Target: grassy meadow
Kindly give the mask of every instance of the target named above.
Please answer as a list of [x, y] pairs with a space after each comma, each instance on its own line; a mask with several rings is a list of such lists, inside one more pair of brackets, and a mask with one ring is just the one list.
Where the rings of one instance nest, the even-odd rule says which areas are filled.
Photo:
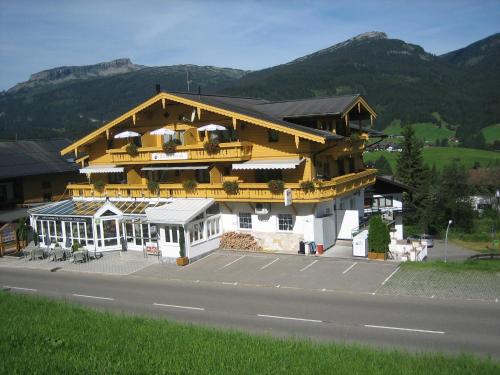
[[355, 345], [317, 343], [295, 339], [277, 339], [265, 336], [253, 336], [242, 333], [212, 329], [140, 317], [134, 317], [94, 311], [63, 302], [0, 292], [0, 350], [2, 357], [0, 364], [0, 373], [5, 374], [163, 374], [283, 374], [393, 374], [500, 374], [500, 363], [487, 359], [480, 359], [471, 355], [449, 356], [441, 354], [411, 354], [399, 351], [383, 351]]
[[405, 262], [400, 266], [406, 268], [429, 269], [433, 269], [437, 271], [447, 271], [451, 272], [470, 271], [474, 271], [491, 272], [495, 273], [500, 272], [500, 259], [496, 259], [492, 260], [477, 260], [455, 261], [450, 261], [445, 263], [444, 261], [411, 262]]
[[[439, 127], [438, 125], [428, 122], [430, 123], [416, 123], [412, 124], [413, 128], [414, 128], [416, 137], [427, 142], [434, 144], [436, 140], [447, 139], [455, 135], [455, 131], [449, 129], [444, 126]], [[400, 122], [394, 121], [396, 122], [391, 123], [388, 127], [384, 129], [384, 133], [388, 135], [400, 135], [403, 129], [401, 126]], [[393, 139], [394, 142], [398, 141], [398, 139]]]
[[500, 124], [496, 124], [485, 128], [482, 131], [484, 136], [487, 143], [492, 143], [496, 140], [500, 140]]
[[[500, 163], [500, 153], [484, 150], [456, 147], [429, 147], [423, 149], [423, 153], [424, 163], [431, 167], [434, 163], [437, 169], [441, 170], [443, 166], [450, 163], [454, 160], [458, 160], [467, 168], [472, 168], [475, 162], [479, 162], [481, 166], [486, 166], [491, 163]], [[392, 153], [384, 151], [377, 151], [373, 152], [368, 152], [364, 154], [364, 160], [367, 162], [373, 162], [382, 155], [386, 157], [390, 164], [393, 171], [395, 171], [397, 158], [399, 154], [396, 152]]]

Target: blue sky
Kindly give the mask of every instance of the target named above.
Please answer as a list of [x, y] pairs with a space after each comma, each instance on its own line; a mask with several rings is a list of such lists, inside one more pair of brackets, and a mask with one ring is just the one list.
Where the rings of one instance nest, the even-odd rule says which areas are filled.
[[91, 64], [128, 56], [134, 63], [152, 66], [179, 64], [184, 63], [230, 67], [255, 70], [283, 63], [334, 44], [366, 31], [384, 31], [391, 37], [418, 44], [431, 53], [440, 54], [465, 46], [475, 41], [500, 31], [500, 1], [481, 0], [387, 1], [293, 1], [228, 0], [206, 1], [144, 0], [140, 1], [118, 0], [0, 0], [0, 90], [6, 89], [18, 82], [27, 80], [31, 73], [58, 66]]

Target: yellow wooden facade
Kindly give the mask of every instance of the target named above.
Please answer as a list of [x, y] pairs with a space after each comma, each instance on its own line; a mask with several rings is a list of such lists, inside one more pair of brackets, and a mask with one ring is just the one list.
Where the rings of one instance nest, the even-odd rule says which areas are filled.
[[[257, 181], [255, 170], [231, 170], [231, 164], [254, 160], [305, 159], [296, 168], [282, 170], [282, 178], [286, 188], [291, 188], [293, 201], [299, 203], [314, 203], [348, 194], [374, 183], [376, 170], [365, 168], [362, 157], [368, 137], [368, 131], [356, 131], [356, 136], [335, 140], [331, 140], [304, 128], [288, 127], [281, 122], [257, 117], [168, 93], [160, 93], [145, 102], [62, 150], [62, 154], [74, 153], [82, 167], [105, 165], [124, 167], [124, 179], [118, 183], [115, 176], [103, 174], [92, 174], [86, 184], [68, 184], [68, 189], [74, 197], [180, 197], [202, 197], [231, 202], [283, 202], [283, 194], [272, 194], [265, 182]], [[181, 183], [189, 179], [196, 179], [196, 170], [171, 170], [163, 172], [160, 180], [156, 173], [140, 170], [147, 166], [181, 166], [208, 165], [209, 181], [199, 181], [194, 191], [186, 191]], [[365, 120], [371, 121], [376, 115], [360, 96], [345, 112], [331, 118], [318, 116], [318, 123], [328, 121], [333, 124], [332, 135], [336, 132], [336, 124], [342, 123], [349, 124], [349, 118], [364, 113]], [[210, 134], [206, 132], [199, 132], [197, 128], [212, 123], [222, 125], [228, 129], [234, 129], [232, 136], [221, 141], [219, 153], [209, 154], [203, 147]], [[162, 147], [164, 136], [152, 136], [150, 131], [160, 128], [170, 129], [182, 135], [183, 143], [177, 147], [175, 153], [165, 159]], [[133, 139], [114, 139], [115, 134], [128, 130], [142, 134], [137, 155], [131, 156], [125, 148]], [[238, 193], [227, 194], [222, 186], [225, 181], [238, 181]], [[300, 185], [302, 181], [313, 181], [315, 185], [314, 191], [305, 192]], [[329, 177], [320, 181], [316, 179], [320, 168], [327, 168]], [[148, 191], [148, 183], [151, 179], [159, 183], [159, 190], [154, 192]], [[269, 135], [270, 130], [278, 132], [278, 141], [270, 142]], [[104, 188], [97, 190], [93, 185], [98, 179], [105, 183]]]

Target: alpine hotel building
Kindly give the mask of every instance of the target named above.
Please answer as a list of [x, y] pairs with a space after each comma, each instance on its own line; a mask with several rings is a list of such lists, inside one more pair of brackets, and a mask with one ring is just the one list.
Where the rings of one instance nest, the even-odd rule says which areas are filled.
[[350, 239], [352, 230], [357, 228], [364, 209], [364, 189], [375, 182], [376, 170], [364, 168], [363, 153], [367, 139], [380, 134], [370, 128], [377, 115], [360, 95], [271, 102], [258, 99], [170, 92], [161, 92], [119, 117], [63, 149], [60, 154], [74, 156], [88, 182], [68, 185], [71, 199], [30, 210], [31, 224], [36, 230], [43, 245], [53, 246], [57, 242], [66, 247], [77, 241], [90, 250], [104, 251], [121, 249], [159, 251], [166, 261], [179, 257], [179, 242], [184, 236], [186, 256], [193, 260], [217, 248], [223, 232], [238, 231], [251, 233], [265, 249], [281, 249], [297, 253], [299, 241], [314, 241], [327, 249], [338, 239]]

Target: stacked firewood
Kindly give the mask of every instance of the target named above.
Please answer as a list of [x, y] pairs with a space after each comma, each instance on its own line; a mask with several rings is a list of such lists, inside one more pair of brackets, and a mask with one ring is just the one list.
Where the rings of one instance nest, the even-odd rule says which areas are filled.
[[227, 232], [222, 235], [220, 243], [220, 247], [223, 249], [242, 250], [248, 250], [259, 251], [263, 250], [262, 247], [254, 237], [250, 234], [244, 233], [231, 232]]

